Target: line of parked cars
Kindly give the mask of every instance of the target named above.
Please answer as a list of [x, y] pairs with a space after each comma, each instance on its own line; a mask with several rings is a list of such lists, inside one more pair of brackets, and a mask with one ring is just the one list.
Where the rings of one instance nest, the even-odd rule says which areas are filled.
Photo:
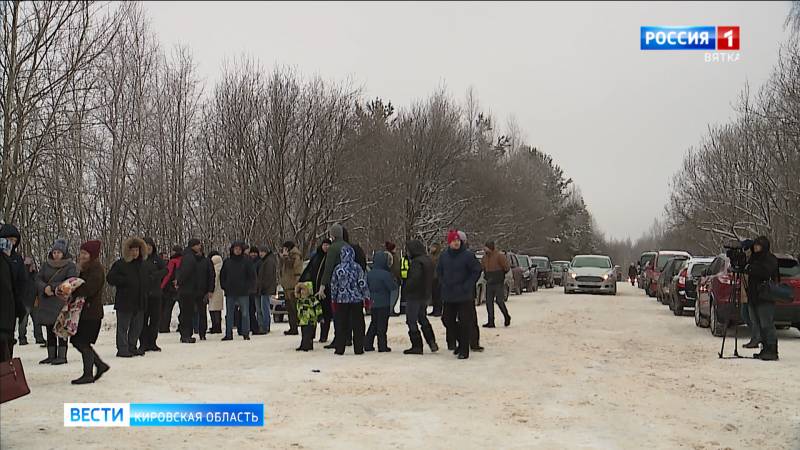
[[[692, 308], [696, 326], [709, 329], [714, 336], [724, 336], [726, 320], [732, 327], [743, 323], [741, 311], [736, 308], [732, 299], [737, 295], [743, 298], [740, 275], [732, 273], [730, 261], [725, 254], [714, 256], [693, 256], [683, 251], [661, 250], [642, 253], [639, 260], [640, 270], [637, 279], [638, 286], [645, 291], [648, 296], [655, 298], [663, 304], [668, 305], [675, 316], [683, 316], [685, 308]], [[785, 254], [775, 254], [778, 259], [781, 281], [794, 287], [794, 301], [790, 303], [780, 303], [776, 305], [775, 322], [779, 329], [794, 327], [800, 330], [800, 264], [796, 258]]]
[[[524, 292], [537, 292], [539, 287], [553, 288], [555, 281], [556, 273], [548, 257], [540, 256], [531, 256], [519, 254], [512, 252], [505, 252], [511, 269], [506, 275], [505, 282], [505, 289], [506, 299], [511, 294], [520, 295]], [[484, 278], [482, 274], [476, 286], [476, 306], [485, 303], [486, 288]], [[479, 251], [475, 253], [479, 260], [484, 256], [483, 251]], [[559, 277], [564, 273], [559, 270]]]

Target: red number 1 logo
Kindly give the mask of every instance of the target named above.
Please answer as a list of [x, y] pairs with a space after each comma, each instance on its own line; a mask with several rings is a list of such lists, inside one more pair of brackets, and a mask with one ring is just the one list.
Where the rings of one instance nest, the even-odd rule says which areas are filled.
[[717, 50], [740, 50], [740, 26], [717, 26]]

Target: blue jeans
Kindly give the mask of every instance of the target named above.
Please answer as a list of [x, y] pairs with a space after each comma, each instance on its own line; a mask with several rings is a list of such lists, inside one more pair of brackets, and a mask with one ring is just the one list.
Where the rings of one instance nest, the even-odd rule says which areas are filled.
[[271, 319], [270, 308], [271, 300], [271, 296], [267, 295], [260, 295], [260, 301], [256, 303], [256, 308], [257, 318], [262, 331], [266, 332], [270, 332]]
[[249, 295], [232, 297], [228, 296], [225, 298], [226, 306], [226, 328], [225, 337], [232, 337], [235, 307], [238, 305], [241, 312], [241, 326], [239, 329], [239, 334], [243, 336], [249, 336], [250, 332]]

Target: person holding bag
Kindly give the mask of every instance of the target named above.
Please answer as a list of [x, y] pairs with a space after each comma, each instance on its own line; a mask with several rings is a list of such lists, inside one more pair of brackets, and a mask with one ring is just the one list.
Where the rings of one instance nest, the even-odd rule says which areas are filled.
[[53, 244], [47, 258], [38, 274], [37, 283], [37, 290], [39, 297], [39, 302], [35, 312], [38, 322], [45, 326], [48, 357], [40, 361], [40, 364], [49, 364], [58, 365], [67, 363], [67, 340], [56, 336], [53, 329], [57, 319], [64, 305], [64, 300], [57, 295], [56, 290], [61, 283], [70, 278], [77, 277], [77, 268], [68, 250], [67, 240], [57, 239]]
[[[71, 381], [72, 384], [86, 384], [95, 382], [110, 368], [97, 354], [91, 345], [96, 343], [101, 327], [101, 322], [104, 314], [102, 302], [102, 296], [105, 283], [105, 271], [99, 260], [101, 241], [93, 240], [84, 243], [80, 248], [79, 258], [80, 278], [84, 280], [84, 284], [77, 288], [72, 294], [73, 298], [83, 297], [85, 302], [80, 314], [77, 331], [71, 339], [72, 344], [81, 354], [83, 362], [83, 373], [81, 377]], [[97, 372], [93, 373], [96, 366]]]

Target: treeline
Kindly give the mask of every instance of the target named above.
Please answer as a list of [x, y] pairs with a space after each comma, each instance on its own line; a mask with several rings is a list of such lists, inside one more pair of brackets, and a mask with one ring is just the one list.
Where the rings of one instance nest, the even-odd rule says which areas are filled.
[[139, 3], [47, 2], [8, 1], [0, 5], [3, 24], [2, 99], [3, 136], [0, 199], [3, 221], [18, 223], [24, 235], [24, 250], [42, 256], [55, 237], [66, 237], [74, 244], [93, 237], [104, 240], [106, 263], [118, 256], [117, 244], [130, 234], [153, 236], [161, 246], [184, 243], [191, 236], [202, 237], [210, 247], [222, 250], [233, 237], [271, 246], [292, 238], [307, 252], [335, 221], [347, 224], [353, 239], [369, 250], [381, 247], [385, 241], [418, 238], [428, 242], [442, 239], [448, 227], [464, 228], [474, 246], [493, 238], [506, 248], [560, 258], [597, 249], [598, 235], [579, 191], [549, 156], [525, 143], [514, 126], [502, 134], [471, 92], [460, 102], [443, 89], [404, 108], [382, 99], [366, 99], [350, 84], [304, 76], [293, 68], [264, 69], [253, 59], [242, 58], [226, 66], [214, 86], [204, 86], [189, 48], [163, 49]]

